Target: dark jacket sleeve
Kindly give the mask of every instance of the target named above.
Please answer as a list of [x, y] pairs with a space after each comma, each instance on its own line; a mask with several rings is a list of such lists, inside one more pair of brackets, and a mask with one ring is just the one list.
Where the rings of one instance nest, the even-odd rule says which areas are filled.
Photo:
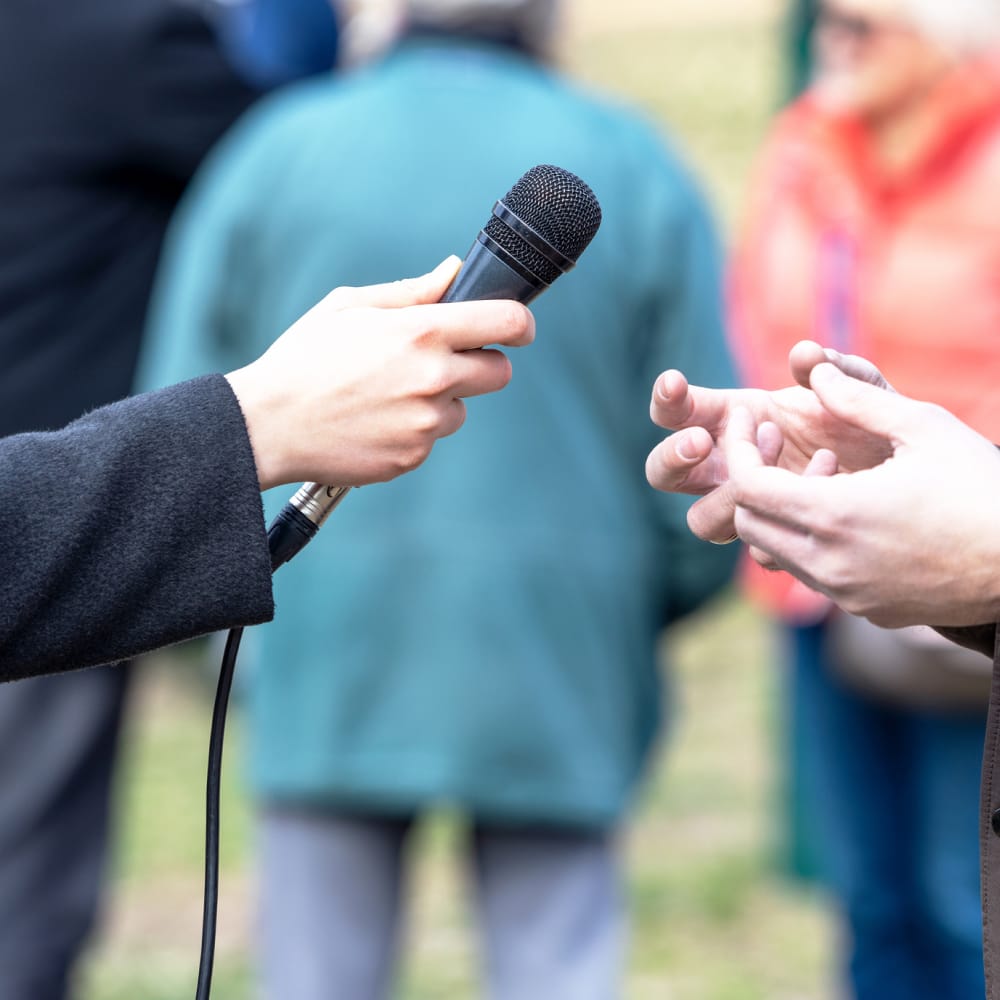
[[186, 184], [210, 149], [233, 123], [264, 91], [248, 85], [227, 60], [208, 22], [192, 4], [147, 2], [133, 5], [121, 15], [132, 19], [130, 24], [122, 26], [121, 35], [127, 42], [122, 51], [122, 79], [128, 81], [128, 98], [122, 102], [123, 158], [145, 169]]
[[0, 581], [0, 679], [5, 680], [119, 660], [162, 645], [225, 627], [258, 623], [273, 616], [270, 569], [262, 509], [252, 452], [240, 408], [226, 380], [217, 374], [104, 407], [57, 432], [25, 434], [0, 439], [0, 546], [5, 570]]

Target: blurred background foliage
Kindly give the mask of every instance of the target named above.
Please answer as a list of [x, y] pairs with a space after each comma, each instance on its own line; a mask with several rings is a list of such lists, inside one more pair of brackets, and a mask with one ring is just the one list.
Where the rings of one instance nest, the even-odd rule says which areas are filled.
[[[632, 1000], [814, 1000], [832, 996], [833, 923], [815, 892], [784, 879], [781, 869], [783, 802], [780, 787], [780, 690], [771, 631], [732, 593], [666, 636], [676, 662], [675, 717], [627, 837], [633, 939], [626, 995]], [[119, 792], [120, 829], [116, 865], [103, 933], [84, 967], [81, 1000], [187, 1000], [194, 995], [201, 916], [205, 762], [212, 694], [192, 647], [149, 661], [133, 702]], [[732, 233], [752, 160], [784, 88], [780, 4], [773, 0], [570, 0], [563, 62], [579, 79], [636, 103], [676, 137], [713, 201], [724, 233]], [[457, 819], [443, 814], [424, 825], [411, 900], [409, 937], [400, 1000], [449, 1000], [476, 995], [476, 957], [463, 891], [463, 875], [450, 850], [463, 833]], [[252, 825], [241, 779], [241, 718], [236, 709], [229, 724], [223, 808], [222, 892], [214, 996], [219, 1000], [251, 997], [254, 897]]]

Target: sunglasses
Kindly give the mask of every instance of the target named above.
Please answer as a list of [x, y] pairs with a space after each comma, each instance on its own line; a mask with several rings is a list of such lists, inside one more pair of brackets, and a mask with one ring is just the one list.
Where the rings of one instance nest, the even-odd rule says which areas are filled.
[[817, 27], [827, 31], [834, 32], [844, 38], [859, 43], [864, 43], [877, 33], [882, 26], [878, 21], [860, 14], [850, 13], [831, 4], [820, 4], [817, 16]]

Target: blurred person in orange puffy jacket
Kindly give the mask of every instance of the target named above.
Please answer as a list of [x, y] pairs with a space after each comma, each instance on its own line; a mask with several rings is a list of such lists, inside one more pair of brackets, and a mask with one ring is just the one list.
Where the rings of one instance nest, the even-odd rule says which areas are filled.
[[[939, 402], [994, 441], [1000, 435], [1000, 199], [1000, 5], [988, 0], [832, 0], [821, 4], [814, 38], [815, 76], [809, 90], [778, 119], [758, 169], [732, 272], [730, 321], [747, 382], [770, 388], [786, 384], [788, 349], [803, 337], [874, 360], [902, 393]], [[922, 633], [884, 631], [834, 609], [828, 600], [782, 574], [768, 574], [755, 567], [746, 571], [750, 592], [785, 624], [791, 675], [793, 766], [823, 868], [850, 931], [848, 977], [857, 998], [968, 998], [983, 995], [977, 811], [988, 675]]]

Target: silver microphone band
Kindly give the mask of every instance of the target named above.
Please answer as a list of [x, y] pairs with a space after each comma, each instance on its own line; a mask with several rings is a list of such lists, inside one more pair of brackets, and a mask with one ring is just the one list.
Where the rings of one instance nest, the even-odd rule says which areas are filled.
[[352, 487], [346, 486], [331, 486], [315, 483], [304, 483], [290, 499], [288, 503], [315, 525], [317, 529], [321, 526], [346, 495]]

